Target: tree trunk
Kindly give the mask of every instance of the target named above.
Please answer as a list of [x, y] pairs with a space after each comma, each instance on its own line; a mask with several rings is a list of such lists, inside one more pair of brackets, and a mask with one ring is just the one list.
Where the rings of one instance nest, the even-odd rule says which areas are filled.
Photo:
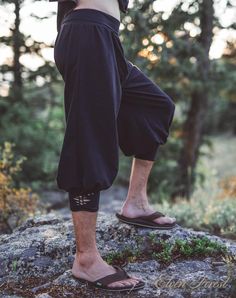
[[202, 143], [204, 119], [207, 113], [209, 92], [208, 83], [208, 77], [210, 65], [209, 55], [209, 51], [212, 41], [213, 19], [214, 15], [213, 0], [203, 0], [200, 9], [201, 33], [198, 41], [202, 50], [197, 57], [198, 69], [201, 79], [202, 84], [201, 88], [197, 89], [192, 93], [189, 111], [183, 127], [183, 146], [178, 163], [179, 167], [179, 173], [178, 178], [176, 181], [176, 188], [172, 195], [173, 202], [177, 196], [183, 196], [189, 199], [192, 192], [195, 180], [195, 169], [199, 154], [199, 149]]
[[12, 66], [14, 79], [12, 85], [12, 99], [14, 102], [23, 100], [23, 94], [22, 85], [23, 87], [22, 78], [22, 67], [19, 60], [20, 60], [20, 48], [23, 44], [22, 40], [21, 39], [21, 34], [19, 30], [20, 22], [20, 11], [21, 1], [14, 1], [15, 7], [15, 19], [13, 33], [12, 39], [13, 41], [13, 51], [14, 55], [13, 62], [13, 68]]

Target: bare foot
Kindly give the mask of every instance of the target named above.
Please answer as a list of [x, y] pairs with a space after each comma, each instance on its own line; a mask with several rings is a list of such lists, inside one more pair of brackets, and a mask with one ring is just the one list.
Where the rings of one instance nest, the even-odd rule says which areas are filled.
[[[122, 206], [120, 214], [125, 216], [128, 217], [132, 218], [145, 215], [149, 215], [153, 213], [158, 210], [154, 210], [148, 203], [147, 197], [143, 196], [145, 197], [139, 197], [130, 199], [126, 199], [126, 200]], [[158, 224], [172, 223], [176, 222], [176, 218], [175, 217], [163, 216], [153, 220], [153, 222], [160, 223]]]
[[[106, 263], [101, 257], [98, 253], [82, 252], [84, 253], [79, 253], [78, 257], [76, 254], [72, 269], [72, 274], [76, 277], [85, 279], [92, 282], [96, 280], [104, 277], [110, 274], [116, 273], [116, 269], [112, 266]], [[130, 285], [135, 286], [139, 281], [138, 277], [132, 276], [130, 277], [132, 278], [125, 279], [121, 281], [118, 281], [108, 284], [109, 287], [117, 287]]]

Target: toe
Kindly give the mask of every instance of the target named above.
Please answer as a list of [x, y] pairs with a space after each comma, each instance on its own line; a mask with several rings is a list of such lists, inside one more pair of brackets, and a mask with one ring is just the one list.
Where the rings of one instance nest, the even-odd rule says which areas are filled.
[[140, 280], [137, 276], [133, 275], [130, 275], [131, 278], [135, 280], [140, 281]]
[[132, 277], [131, 282], [129, 282], [133, 285], [135, 285], [140, 281], [138, 279]]
[[136, 281], [131, 278], [127, 280], [125, 280], [126, 285], [127, 284], [128, 285], [132, 285], [136, 284]]
[[158, 218], [154, 221], [160, 224], [170, 223], [170, 224], [175, 222], [176, 221], [175, 218], [166, 216], [162, 217], [164, 216]]
[[124, 280], [111, 283], [107, 286], [112, 287], [117, 287], [128, 286], [132, 286], [137, 284], [138, 282], [138, 281], [132, 278], [131, 278]]
[[114, 282], [107, 285], [110, 287], [119, 287], [123, 286], [122, 282]]

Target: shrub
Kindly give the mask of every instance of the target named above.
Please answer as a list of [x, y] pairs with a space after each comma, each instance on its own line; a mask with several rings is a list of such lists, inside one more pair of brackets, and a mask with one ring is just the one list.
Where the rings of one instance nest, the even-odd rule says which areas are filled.
[[161, 204], [155, 204], [155, 208], [160, 211], [171, 216], [174, 216], [179, 224], [185, 227], [194, 228], [192, 229], [207, 231], [218, 235], [225, 236], [231, 238], [235, 238], [236, 232], [236, 219], [235, 215], [236, 205], [236, 201], [235, 197], [228, 196], [227, 198], [222, 199], [222, 190], [218, 188], [218, 190], [215, 184], [210, 190], [209, 188], [203, 189], [197, 189], [192, 196], [189, 201], [184, 198], [178, 198], [176, 203], [172, 205], [166, 201]]
[[15, 158], [12, 149], [15, 145], [14, 143], [4, 142], [4, 147], [0, 146], [0, 231], [9, 233], [13, 231], [14, 228], [22, 223], [28, 216], [33, 215], [39, 198], [38, 198], [37, 194], [31, 193], [31, 188], [20, 188], [14, 187], [14, 176], [18, 174], [21, 170], [21, 165], [26, 158], [27, 157], [21, 157], [18, 159]]

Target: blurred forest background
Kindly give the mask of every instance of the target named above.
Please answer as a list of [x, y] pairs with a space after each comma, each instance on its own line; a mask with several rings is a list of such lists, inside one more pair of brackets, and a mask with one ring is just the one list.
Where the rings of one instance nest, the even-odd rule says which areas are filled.
[[[171, 97], [176, 104], [176, 110], [168, 141], [165, 145], [160, 147], [149, 181], [148, 192], [151, 201], [157, 209], [175, 216], [180, 223], [186, 226], [208, 231], [236, 239], [236, 171], [235, 167], [236, 155], [236, 26], [235, 0], [184, 0], [174, 1], [176, 5], [165, 5], [165, 10], [158, 6], [161, 0], [134, 0], [131, 4], [128, 14], [121, 13], [122, 21], [120, 29], [120, 36], [127, 58], [139, 67]], [[20, 28], [24, 17], [20, 12], [33, 1], [1, 0], [0, 15], [1, 22], [0, 37], [0, 168], [0, 228], [2, 232], [11, 232], [25, 217], [39, 212], [40, 203], [43, 211], [43, 198], [45, 194], [59, 192], [55, 180], [57, 168], [65, 127], [63, 104], [63, 81], [52, 59], [47, 59], [49, 50], [52, 58], [53, 46], [56, 35], [56, 7], [44, 1], [44, 14], [34, 7], [29, 17], [41, 24], [54, 17], [54, 28], [42, 26], [42, 30], [55, 31], [54, 41], [46, 42], [33, 37], [33, 25], [31, 35]], [[127, 189], [132, 158], [126, 157], [120, 151], [120, 170], [114, 185]], [[212, 44], [221, 36], [227, 37], [222, 52], [218, 57], [211, 55]], [[30, 67], [34, 60], [40, 59], [41, 63], [37, 68]], [[31, 7], [40, 1], [35, 1]]]

